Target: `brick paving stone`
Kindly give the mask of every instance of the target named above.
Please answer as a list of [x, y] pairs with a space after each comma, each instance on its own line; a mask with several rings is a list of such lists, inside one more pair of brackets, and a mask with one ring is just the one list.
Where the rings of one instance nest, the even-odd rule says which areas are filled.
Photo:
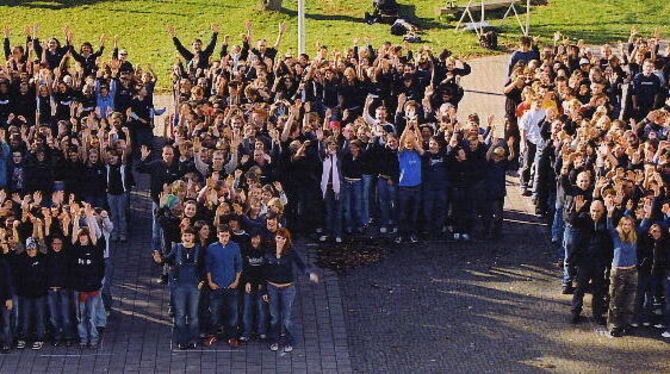
[[[113, 310], [98, 353], [106, 356], [95, 357], [96, 353], [76, 347], [68, 349], [64, 347], [56, 348], [47, 345], [38, 355], [29, 349], [20, 352], [15, 350], [8, 355], [0, 356], [0, 374], [28, 373], [37, 371], [72, 372], [91, 372], [108, 368], [110, 372], [155, 372], [159, 373], [172, 372], [200, 371], [204, 369], [214, 369], [218, 372], [256, 373], [261, 371], [276, 372], [281, 369], [291, 371], [292, 367], [308, 368], [308, 359], [320, 365], [321, 348], [333, 353], [335, 343], [347, 332], [340, 331], [343, 315], [337, 278], [327, 270], [323, 272], [325, 281], [315, 286], [302, 277], [298, 283], [298, 296], [294, 303], [294, 316], [293, 321], [297, 342], [294, 352], [278, 360], [280, 353], [269, 352], [266, 342], [253, 342], [237, 352], [215, 352], [230, 350], [225, 344], [221, 343], [211, 348], [201, 348], [202, 352], [177, 352], [171, 350], [171, 322], [166, 313], [169, 297], [168, 289], [154, 283], [159, 271], [149, 257], [150, 234], [150, 202], [147, 191], [148, 181], [147, 176], [137, 175], [139, 190], [132, 193], [131, 200], [132, 215], [129, 226], [131, 239], [126, 245], [114, 243]], [[299, 242], [298, 244], [312, 262], [316, 259], [313, 247], [306, 250]], [[340, 352], [336, 359], [348, 360], [347, 352]], [[316, 349], [306, 350], [305, 342], [315, 345]], [[341, 307], [336, 314], [330, 308], [334, 304]], [[65, 359], [56, 355], [72, 355]], [[337, 339], [333, 335], [335, 330], [338, 335]], [[307, 330], [302, 325], [311, 326]]]

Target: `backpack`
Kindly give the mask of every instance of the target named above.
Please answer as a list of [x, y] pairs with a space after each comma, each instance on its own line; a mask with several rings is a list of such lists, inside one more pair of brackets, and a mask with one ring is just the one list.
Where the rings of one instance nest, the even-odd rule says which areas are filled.
[[480, 35], [479, 44], [484, 48], [494, 50], [498, 48], [498, 35], [496, 31], [491, 30], [486, 32], [485, 32]]
[[391, 27], [391, 33], [392, 35], [401, 36], [405, 35], [408, 31], [410, 31], [403, 22], [400, 22], [400, 20], [396, 20]]

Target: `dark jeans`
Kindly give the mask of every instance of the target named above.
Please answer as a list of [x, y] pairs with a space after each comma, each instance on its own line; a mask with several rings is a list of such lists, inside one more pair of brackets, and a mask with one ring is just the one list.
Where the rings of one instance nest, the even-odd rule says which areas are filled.
[[110, 211], [110, 216], [113, 223], [114, 229], [112, 234], [112, 238], [115, 238], [119, 236], [127, 236], [127, 224], [126, 207], [128, 203], [129, 198], [129, 194], [123, 193], [118, 195], [107, 194], [107, 200], [109, 205]]
[[377, 177], [372, 175], [363, 174], [363, 199], [362, 214], [364, 223], [368, 224], [373, 215], [375, 208], [374, 187]]
[[398, 213], [399, 219], [399, 232], [400, 236], [413, 235], [417, 234], [417, 224], [419, 209], [421, 202], [421, 185], [409, 187], [398, 186], [398, 205], [399, 209]]
[[389, 185], [387, 179], [379, 178], [377, 182], [377, 192], [378, 204], [380, 212], [380, 225], [386, 227], [392, 224], [397, 224], [397, 194], [398, 188], [396, 184]]
[[666, 331], [670, 331], [670, 271], [666, 271], [662, 280], [663, 288], [663, 293], [665, 300], [664, 308], [663, 309], [663, 313]]
[[626, 328], [632, 321], [634, 310], [634, 303], [636, 295], [638, 277], [636, 268], [626, 269], [620, 269], [612, 267], [610, 274], [610, 286], [609, 291], [610, 297], [610, 301], [608, 313], [608, 326], [615, 328]]
[[111, 257], [104, 259], [104, 276], [102, 284], [101, 295], [104, 306], [104, 309], [108, 311], [111, 310], [112, 304], [113, 299], [111, 291], [113, 271], [113, 267]]
[[498, 235], [501, 230], [503, 221], [504, 201], [504, 197], [499, 198], [492, 198], [484, 200], [484, 205], [485, 209], [482, 217], [483, 229], [484, 234], [490, 233], [492, 235]]
[[30, 298], [24, 297], [19, 297], [19, 310], [21, 321], [21, 328], [18, 335], [20, 340], [28, 340], [31, 336], [31, 327], [34, 327], [34, 340], [39, 341], [44, 341], [45, 337], [45, 297]]
[[655, 293], [657, 282], [652, 276], [649, 271], [638, 271], [638, 284], [635, 301], [635, 308], [633, 320], [638, 323], [647, 322], [651, 322], [653, 317], [652, 308], [653, 310], [653, 297]]
[[535, 156], [536, 150], [536, 145], [526, 141], [526, 147], [523, 156], [520, 175], [520, 183], [522, 188], [526, 189], [530, 187], [529, 185], [531, 181], [532, 170], [534, 163]]
[[453, 187], [451, 200], [452, 204], [452, 211], [453, 229], [454, 233], [470, 233], [473, 223], [473, 201], [470, 189], [466, 187]]
[[172, 291], [172, 298], [174, 306], [175, 341], [179, 344], [197, 343], [199, 336], [199, 304], [200, 292], [197, 288], [197, 285], [175, 285]]
[[343, 181], [341, 189], [341, 202], [343, 210], [343, 217], [345, 228], [348, 231], [359, 228], [367, 224], [363, 215], [363, 199], [364, 192], [362, 179], [357, 181]]
[[342, 230], [342, 211], [341, 196], [337, 199], [332, 188], [328, 188], [324, 199], [325, 213], [326, 234], [332, 236], [341, 236]]
[[52, 328], [54, 340], [70, 340], [74, 338], [74, 330], [71, 317], [72, 315], [72, 307], [71, 290], [61, 289], [56, 290], [50, 289], [48, 292], [47, 299], [49, 314], [49, 320]]
[[243, 298], [243, 315], [242, 322], [243, 328], [242, 337], [250, 338], [252, 333], [254, 332], [254, 314], [255, 316], [256, 327], [255, 330], [259, 335], [263, 335], [267, 334], [268, 314], [268, 305], [262, 299], [262, 293], [258, 291], [248, 293], [244, 291]]
[[210, 290], [210, 307], [211, 315], [210, 334], [214, 336], [218, 334], [219, 329], [223, 329], [223, 336], [226, 340], [232, 338], [237, 338], [238, 334], [237, 330], [238, 324], [238, 289], [220, 288], [215, 290]]
[[199, 315], [200, 335], [203, 337], [211, 330], [209, 325], [212, 319], [211, 315], [210, 306], [210, 289], [206, 286], [200, 290], [199, 307]]
[[583, 298], [586, 291], [589, 286], [589, 282], [591, 282], [591, 286], [592, 300], [591, 304], [592, 314], [595, 317], [603, 317], [606, 310], [605, 301], [605, 274], [606, 266], [603, 261], [599, 261], [594, 259], [589, 258], [581, 261], [576, 265], [576, 288], [573, 294], [571, 312], [575, 315], [580, 315], [583, 307]]
[[290, 323], [292, 306], [296, 293], [296, 289], [293, 285], [285, 287], [278, 287], [268, 284], [267, 289], [270, 302], [270, 325], [269, 338], [271, 343], [278, 343], [283, 329], [287, 344], [292, 345], [295, 343], [294, 338], [290, 330], [291, 322]]
[[447, 207], [447, 188], [443, 185], [429, 185], [425, 184], [423, 190], [423, 211], [425, 228], [432, 234], [440, 234], [444, 225]]
[[[11, 320], [12, 310], [8, 310], [3, 303], [0, 307], [0, 344], [3, 346], [11, 346], [13, 342], [12, 330], [11, 325]], [[13, 307], [14, 308], [18, 307], [15, 304]]]

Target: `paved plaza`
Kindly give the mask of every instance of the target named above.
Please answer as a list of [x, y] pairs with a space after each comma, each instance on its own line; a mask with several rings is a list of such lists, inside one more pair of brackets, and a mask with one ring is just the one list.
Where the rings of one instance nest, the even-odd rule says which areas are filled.
[[[114, 244], [114, 305], [98, 351], [46, 346], [41, 351], [15, 350], [0, 359], [1, 373], [314, 373], [670, 373], [670, 346], [662, 341], [655, 329], [641, 329], [622, 339], [607, 338], [604, 330], [590, 319], [575, 328], [568, 323], [569, 296], [560, 295], [559, 272], [551, 262], [553, 249], [547, 239], [546, 226], [532, 215], [529, 201], [519, 195], [514, 178], [510, 178], [503, 238], [495, 242], [454, 243], [432, 242], [389, 247], [385, 261], [337, 276], [328, 270], [322, 270], [323, 282], [314, 285], [301, 278], [294, 307], [294, 319], [297, 335], [296, 349], [290, 354], [270, 352], [265, 344], [253, 342], [238, 349], [231, 349], [223, 343], [193, 351], [177, 351], [171, 344], [171, 319], [167, 316], [168, 290], [154, 281], [160, 270], [150, 259], [150, 202], [146, 190], [147, 180], [143, 176], [139, 179], [140, 191], [132, 196], [131, 241], [126, 245]], [[499, 93], [502, 86], [506, 56], [473, 61], [473, 76], [464, 79], [466, 94], [460, 113], [479, 112], [482, 119], [491, 112], [501, 118], [504, 99]], [[314, 263], [316, 246], [303, 244], [301, 248]]]

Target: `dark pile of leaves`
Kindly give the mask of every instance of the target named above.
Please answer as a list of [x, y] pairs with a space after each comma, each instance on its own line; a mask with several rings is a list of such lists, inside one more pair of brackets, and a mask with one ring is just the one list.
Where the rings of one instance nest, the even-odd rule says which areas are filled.
[[389, 253], [393, 246], [391, 240], [386, 238], [379, 238], [363, 236], [357, 236], [338, 244], [333, 242], [321, 243], [318, 244], [318, 258], [317, 263], [320, 268], [328, 268], [339, 274], [345, 273], [346, 271], [382, 261]]

